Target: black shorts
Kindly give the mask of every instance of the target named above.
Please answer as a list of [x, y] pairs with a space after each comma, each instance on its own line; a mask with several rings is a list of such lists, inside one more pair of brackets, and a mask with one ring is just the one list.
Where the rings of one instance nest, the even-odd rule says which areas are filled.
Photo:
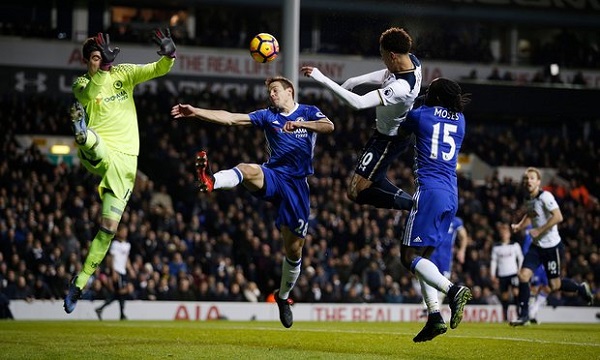
[[552, 248], [542, 248], [535, 245], [531, 245], [528, 251], [525, 255], [522, 267], [530, 269], [535, 273], [535, 271], [541, 263], [545, 270], [548, 279], [561, 278], [561, 262], [564, 256], [564, 245], [560, 243]]
[[121, 289], [126, 288], [129, 282], [127, 274], [121, 274], [117, 272], [116, 274], [117, 276], [117, 282], [115, 285], [116, 289]]
[[407, 149], [411, 142], [411, 138], [384, 135], [375, 130], [375, 132], [370, 138], [362, 150], [359, 160], [355, 168], [355, 173], [372, 182], [376, 182], [387, 177], [387, 171], [392, 162], [402, 154]]
[[498, 277], [499, 283], [499, 289], [501, 293], [508, 291], [510, 287], [517, 288], [519, 283], [518, 277], [516, 273], [515, 275], [504, 276], [502, 277]]

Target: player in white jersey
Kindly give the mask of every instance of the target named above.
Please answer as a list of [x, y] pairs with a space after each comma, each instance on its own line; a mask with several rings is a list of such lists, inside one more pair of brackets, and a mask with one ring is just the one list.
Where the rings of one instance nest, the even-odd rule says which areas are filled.
[[504, 322], [508, 320], [507, 312], [511, 297], [511, 290], [517, 288], [518, 284], [518, 273], [524, 258], [520, 245], [515, 242], [511, 242], [511, 233], [509, 224], [502, 223], [497, 226], [500, 238], [500, 242], [494, 245], [491, 252], [491, 258], [490, 271], [491, 279], [495, 284], [497, 280], [503, 311], [503, 316]]
[[[348, 198], [359, 204], [367, 204], [380, 208], [403, 210], [410, 210], [413, 204], [411, 196], [390, 182], [387, 176], [388, 168], [395, 159], [407, 149], [411, 139], [397, 136], [400, 124], [405, 118], [407, 113], [411, 108], [421, 89], [421, 64], [415, 55], [411, 53], [412, 39], [404, 29], [392, 27], [382, 33], [379, 40], [381, 58], [387, 68], [351, 78], [340, 85], [324, 75], [315, 67], [307, 66], [301, 67], [302, 72], [331, 90], [354, 110], [376, 108], [376, 130], [363, 148], [348, 189]], [[360, 84], [378, 85], [380, 88], [361, 95], [350, 91]]]
[[561, 262], [564, 251], [564, 246], [561, 241], [557, 226], [563, 219], [562, 213], [552, 193], [541, 190], [541, 174], [539, 169], [531, 167], [526, 169], [524, 181], [529, 195], [526, 201], [526, 212], [519, 223], [511, 224], [512, 230], [518, 232], [524, 229], [531, 223], [532, 227], [529, 231], [532, 239], [532, 243], [525, 256], [519, 275], [518, 319], [509, 324], [516, 326], [526, 325], [530, 324], [529, 312], [530, 282], [534, 271], [540, 264], [544, 266], [552, 291], [577, 292], [590, 306], [594, 302], [590, 286], [585, 282], [578, 284], [571, 279], [561, 277]]
[[126, 299], [129, 294], [129, 289], [128, 272], [132, 271], [132, 267], [129, 258], [131, 248], [131, 244], [127, 241], [128, 233], [127, 225], [119, 224], [118, 230], [109, 250], [112, 261], [112, 266], [109, 270], [110, 277], [109, 282], [112, 286], [113, 295], [106, 300], [103, 305], [95, 309], [98, 319], [102, 321], [102, 311], [115, 300], [118, 300], [120, 307], [120, 320], [127, 320], [124, 312]]

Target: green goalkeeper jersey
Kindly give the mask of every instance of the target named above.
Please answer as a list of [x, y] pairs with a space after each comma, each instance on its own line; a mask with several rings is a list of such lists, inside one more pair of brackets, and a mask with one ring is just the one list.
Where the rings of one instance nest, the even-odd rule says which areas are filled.
[[114, 66], [108, 71], [99, 71], [91, 77], [88, 73], [77, 78], [74, 83], [72, 89], [76, 99], [84, 106], [87, 114], [87, 125], [99, 135], [108, 147], [130, 155], [139, 155], [139, 134], [136, 108], [133, 95], [134, 87], [141, 83], [168, 73], [174, 64], [174, 59], [162, 56], [157, 62], [149, 63], [144, 65], [122, 64]]

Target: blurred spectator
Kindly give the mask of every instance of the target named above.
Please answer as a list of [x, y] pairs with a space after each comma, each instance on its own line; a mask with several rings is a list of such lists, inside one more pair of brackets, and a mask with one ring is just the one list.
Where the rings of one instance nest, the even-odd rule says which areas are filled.
[[[253, 131], [232, 132], [190, 124], [184, 131], [157, 111], [154, 94], [139, 94], [140, 130], [145, 132], [140, 159], [140, 169], [147, 177], [140, 176], [123, 221], [130, 230], [135, 272], [135, 298], [146, 300], [174, 300], [182, 278], [187, 278], [196, 301], [210, 301], [223, 294], [226, 301], [239, 297], [236, 288], [244, 295], [242, 301], [260, 301], [275, 288], [280, 275], [281, 247], [271, 221], [276, 215], [271, 206], [261, 203], [242, 191], [229, 194], [215, 192], [208, 197], [199, 194], [194, 186], [194, 153], [198, 145], [209, 142], [218, 149], [233, 141], [241, 148], [226, 154], [216, 153], [213, 161], [221, 167], [264, 156], [264, 146]], [[36, 297], [45, 290], [34, 291], [39, 278], [47, 284], [54, 299], [62, 299], [71, 272], [77, 271], [90, 245], [82, 234], [95, 232], [93, 221], [101, 210], [95, 204], [96, 182], [77, 166], [54, 165], [44, 158], [37, 147], [21, 148], [13, 135], [17, 133], [31, 133], [31, 126], [19, 114], [30, 114], [32, 109], [47, 115], [39, 128], [41, 132], [69, 134], [68, 124], [61, 123], [59, 114], [68, 113], [61, 99], [11, 94], [0, 98], [0, 106], [5, 117], [0, 154], [0, 273], [1, 291], [6, 295], [15, 293], [17, 276], [22, 276]], [[420, 303], [422, 295], [414, 290], [411, 274], [401, 268], [398, 256], [399, 236], [403, 231], [404, 218], [397, 213], [367, 209], [351, 204], [344, 196], [348, 168], [356, 161], [354, 149], [362, 143], [360, 125], [366, 122], [367, 115], [347, 111], [335, 101], [322, 101], [322, 109], [348, 121], [339, 123], [337, 135], [317, 146], [316, 151], [324, 155], [315, 164], [315, 176], [309, 180], [315, 201], [307, 241], [305, 266], [314, 269], [303, 273], [298, 281], [302, 290], [292, 295], [296, 301], [355, 302], [378, 301]], [[592, 120], [584, 126], [571, 119], [537, 125], [524, 119], [498, 120], [474, 119], [461, 151], [476, 154], [493, 167], [531, 165], [557, 168], [557, 178], [576, 179], [577, 185], [567, 189], [551, 181], [548, 188], [561, 204], [565, 219], [560, 229], [567, 247], [566, 276], [585, 277], [596, 290], [600, 285], [600, 260], [597, 240], [600, 236], [600, 216], [596, 197], [600, 192], [598, 146], [594, 140], [600, 135], [600, 123]], [[489, 254], [494, 240], [492, 224], [498, 219], [511, 222], [521, 198], [518, 182], [492, 176], [477, 183], [459, 174], [460, 213], [471, 236], [465, 265], [455, 264], [452, 275], [453, 281], [479, 286], [486, 301], [490, 301], [485, 290], [489, 275]], [[397, 182], [412, 184], [411, 164], [412, 154], [408, 154], [391, 170]], [[83, 295], [87, 299], [105, 299], [108, 293], [100, 272]], [[172, 212], [152, 211], [151, 197], [162, 198], [161, 190], [171, 198]], [[228, 103], [228, 98], [215, 95], [205, 98], [200, 92], [180, 95], [201, 98], [214, 105]], [[242, 99], [234, 105], [244, 111], [256, 105], [251, 97]], [[155, 164], [157, 158], [174, 166], [168, 172]], [[163, 134], [165, 149], [158, 146], [157, 134]], [[557, 303], [567, 303], [565, 297], [548, 300]], [[152, 203], [169, 204], [167, 200]]]
[[585, 79], [581, 70], [580, 70], [576, 72], [572, 80], [572, 84], [574, 85], [587, 86], [587, 82]]
[[590, 194], [586, 187], [582, 184], [576, 179], [572, 178], [570, 182], [570, 194], [571, 198], [578, 202], [582, 204], [587, 208], [590, 206], [591, 202], [590, 198]]
[[494, 67], [491, 72], [489, 76], [488, 75], [487, 80], [494, 81], [498, 81], [502, 80], [502, 78], [501, 76], [498, 68]]

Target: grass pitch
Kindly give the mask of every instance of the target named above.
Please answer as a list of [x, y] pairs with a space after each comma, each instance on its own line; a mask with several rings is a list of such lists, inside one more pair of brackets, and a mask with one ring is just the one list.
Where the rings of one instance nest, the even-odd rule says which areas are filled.
[[464, 323], [429, 342], [416, 344], [411, 340], [425, 323], [353, 322], [296, 322], [291, 329], [285, 329], [277, 322], [249, 322], [215, 321], [203, 322], [143, 321], [0, 321], [0, 359], [246, 359], [429, 359], [564, 359], [600, 359], [600, 324], [545, 324], [514, 328], [504, 324]]

